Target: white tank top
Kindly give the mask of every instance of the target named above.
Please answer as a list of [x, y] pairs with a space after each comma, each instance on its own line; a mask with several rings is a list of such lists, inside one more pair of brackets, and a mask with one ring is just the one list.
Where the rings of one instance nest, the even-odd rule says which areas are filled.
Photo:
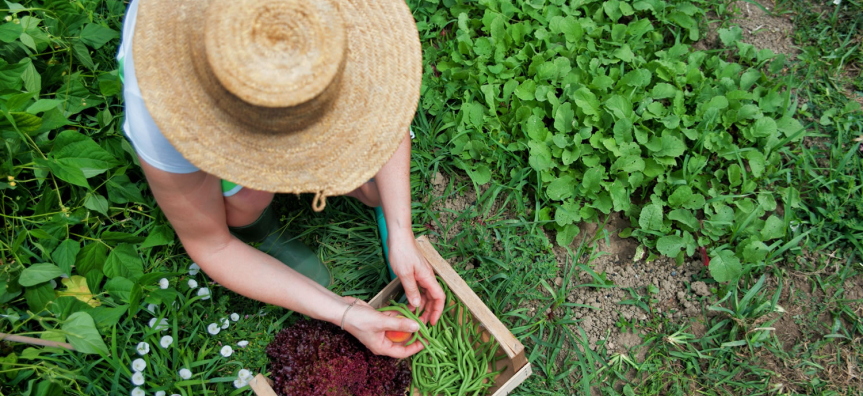
[[140, 158], [157, 169], [172, 173], [191, 173], [199, 170], [179, 153], [163, 135], [153, 120], [143, 101], [136, 77], [132, 51], [132, 42], [136, 21], [139, 0], [132, 0], [125, 17], [121, 42], [116, 59], [120, 62], [120, 76], [124, 84], [123, 93], [125, 105], [125, 121], [123, 127], [124, 132], [134, 147]]

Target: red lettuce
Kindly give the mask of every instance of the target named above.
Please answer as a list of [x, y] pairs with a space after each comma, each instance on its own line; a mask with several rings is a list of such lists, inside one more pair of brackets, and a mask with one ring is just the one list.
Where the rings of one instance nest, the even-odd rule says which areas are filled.
[[402, 396], [410, 384], [411, 376], [410, 367], [407, 361], [375, 355], [348, 333], [329, 323], [313, 320], [309, 321], [301, 320], [291, 327], [281, 331], [268, 346], [266, 352], [270, 358], [272, 378], [275, 392], [282, 396]]

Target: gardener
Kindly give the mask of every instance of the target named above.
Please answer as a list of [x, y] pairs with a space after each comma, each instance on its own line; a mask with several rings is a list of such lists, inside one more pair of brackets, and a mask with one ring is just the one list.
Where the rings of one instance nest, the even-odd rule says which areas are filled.
[[[341, 298], [327, 289], [332, 280], [328, 268], [304, 246], [279, 232], [279, 223], [269, 206], [275, 193], [315, 193], [313, 209], [324, 210], [327, 196], [349, 195], [372, 207], [381, 207], [389, 233], [385, 239], [389, 264], [404, 286], [410, 304], [425, 308], [423, 319], [435, 323], [442, 313], [444, 297], [431, 268], [419, 251], [412, 232], [409, 176], [410, 140], [407, 132], [418, 102], [421, 77], [421, 50], [415, 22], [404, 0], [184, 0], [132, 0], [127, 15], [118, 59], [121, 65], [126, 111], [125, 133], [134, 146], [152, 192], [192, 259], [215, 281], [239, 294], [342, 326], [375, 353], [402, 358], [420, 351], [420, 342], [406, 347], [387, 341], [383, 331], [417, 331], [417, 324], [409, 319], [386, 316], [352, 297]], [[245, 243], [262, 242], [258, 250]]]

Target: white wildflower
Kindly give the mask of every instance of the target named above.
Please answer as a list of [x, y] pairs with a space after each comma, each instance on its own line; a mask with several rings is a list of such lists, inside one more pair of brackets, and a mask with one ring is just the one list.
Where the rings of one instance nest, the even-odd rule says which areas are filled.
[[239, 379], [247, 382], [251, 380], [252, 376], [250, 371], [246, 369], [241, 369], [238, 374]]
[[221, 355], [226, 358], [231, 356], [233, 352], [232, 348], [228, 345], [224, 345], [226, 346], [223, 346], [220, 352]]
[[206, 300], [210, 299], [210, 293], [208, 288], [203, 287], [198, 290], [197, 295], [200, 297], [202, 297], [202, 300]]
[[226, 329], [228, 328], [230, 323], [228, 319], [229, 318], [222, 318], [220, 319], [221, 327], [222, 329]]
[[185, 368], [184, 368], [180, 370], [179, 371], [179, 376], [183, 379], [187, 379], [191, 378], [192, 374], [191, 371]]
[[189, 275], [194, 276], [198, 274], [200, 270], [200, 266], [195, 263], [192, 263], [189, 267]]
[[237, 344], [239, 347], [244, 348], [249, 345], [249, 341], [245, 340], [242, 340], [237, 343]]
[[248, 382], [244, 381], [240, 379], [237, 379], [233, 381], [233, 383], [234, 387], [238, 389], [242, 388], [248, 385]]
[[148, 304], [147, 306], [147, 310], [152, 313], [155, 313], [157, 308], [157, 305], [153, 304]]
[[198, 287], [198, 285], [197, 281], [193, 279], [189, 279], [188, 281], [188, 285], [190, 289], [194, 289]]
[[139, 342], [141, 343], [137, 344], [136, 349], [137, 353], [142, 356], [147, 354], [150, 351], [150, 347], [148, 343], [144, 342]]
[[239, 314], [235, 313], [233, 313], [230, 315], [230, 319], [235, 322], [239, 321], [240, 317]]
[[134, 385], [139, 386], [143, 385], [145, 383], [145, 379], [143, 374], [144, 373], [137, 371], [132, 375], [131, 380]]
[[159, 285], [161, 289], [167, 289], [169, 286], [169, 282], [167, 278], [163, 278], [159, 280]]
[[839, 6], [841, 4], [841, 0], [833, 0], [833, 4], [837, 6]]
[[157, 320], [156, 318], [152, 318], [149, 322], [149, 327], [154, 328], [154, 326], [157, 330], [161, 330], [163, 331], [168, 329], [169, 327], [168, 322], [166, 318], [162, 318], [157, 325]]
[[133, 371], [137, 372], [141, 372], [145, 370], [147, 365], [145, 361], [143, 359], [140, 358], [136, 359], [132, 362], [132, 367]]
[[137, 387], [135, 387], [131, 392], [131, 396], [145, 396], [146, 394], [141, 388]]
[[166, 392], [164, 391], [157, 391], [156, 393], [155, 391], [155, 396], [166, 396]]
[[161, 347], [166, 349], [167, 348], [173, 343], [173, 339], [171, 336], [165, 335], [167, 336], [163, 336], [160, 340], [160, 343]]
[[218, 324], [214, 323], [210, 323], [212, 324], [208, 325], [207, 330], [211, 335], [215, 335], [219, 333], [221, 328], [220, 328]]

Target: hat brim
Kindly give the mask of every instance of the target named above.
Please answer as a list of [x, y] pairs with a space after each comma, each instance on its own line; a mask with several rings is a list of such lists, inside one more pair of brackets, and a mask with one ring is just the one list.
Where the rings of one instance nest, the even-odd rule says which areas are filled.
[[257, 130], [220, 109], [218, 101], [204, 86], [208, 82], [196, 72], [195, 55], [202, 50], [207, 0], [147, 0], [140, 3], [133, 44], [136, 73], [144, 101], [156, 124], [164, 135], [184, 157], [203, 171], [246, 187], [270, 192], [293, 193], [315, 192], [325, 196], [341, 195], [352, 191], [374, 176], [392, 156], [405, 136], [418, 105], [422, 75], [421, 47], [415, 22], [404, 0], [343, 0], [339, 2], [347, 36], [346, 60], [338, 92], [329, 110], [313, 123], [300, 130], [282, 133]]

